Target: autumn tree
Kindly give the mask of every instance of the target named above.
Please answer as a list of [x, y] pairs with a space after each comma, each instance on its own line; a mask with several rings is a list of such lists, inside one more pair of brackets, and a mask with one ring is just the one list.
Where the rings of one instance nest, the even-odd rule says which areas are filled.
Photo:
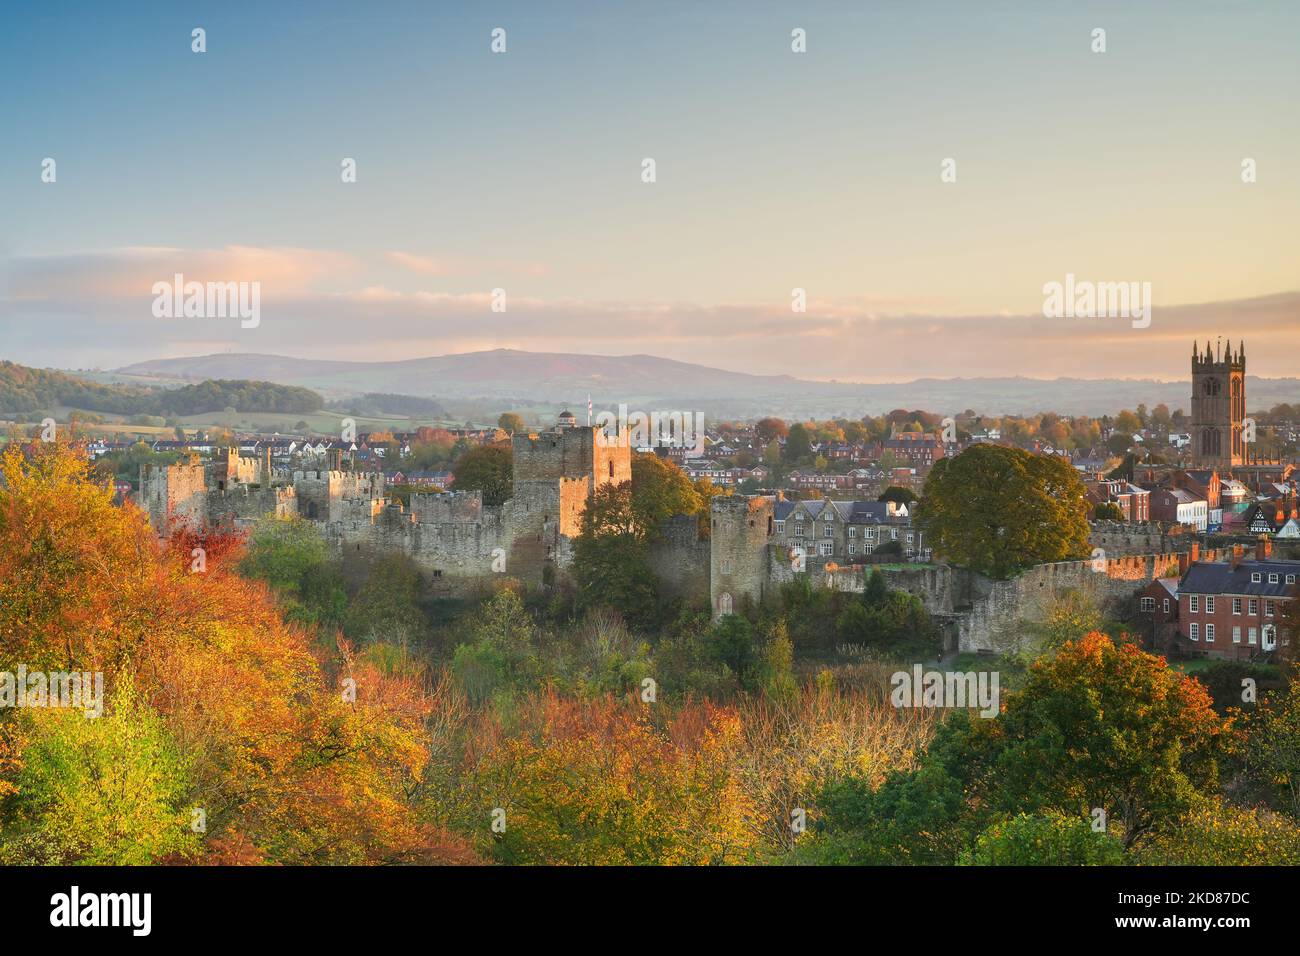
[[[114, 863], [198, 860], [329, 864], [418, 862], [442, 859], [446, 836], [421, 818], [410, 801], [429, 759], [421, 737], [428, 706], [422, 688], [362, 658], [318, 659], [307, 631], [286, 623], [268, 586], [220, 569], [197, 574], [176, 553], [160, 544], [137, 507], [116, 507], [106, 486], [90, 478], [85, 461], [63, 446], [6, 450], [0, 468], [0, 669], [74, 670], [103, 675], [103, 723], [61, 709], [4, 709], [0, 717], [0, 856], [10, 862]], [[200, 835], [191, 827], [193, 809], [202, 809], [205, 828]], [[50, 846], [55, 859], [40, 856]]]
[[1094, 632], [1031, 665], [1023, 690], [1009, 695], [999, 718], [978, 723], [972, 742], [990, 772], [982, 784], [990, 805], [1011, 812], [1053, 812], [1084, 818], [1100, 807], [1122, 830], [1125, 845], [1190, 811], [1200, 797], [1215, 790], [1218, 780], [1218, 765], [1229, 724], [1213, 711], [1208, 692], [1194, 679], [1171, 669], [1163, 658], [1145, 653], [1132, 644], [1116, 646], [1108, 636]]
[[789, 432], [789, 426], [781, 418], [767, 417], [758, 421], [755, 425], [755, 434], [758, 440], [765, 445], [781, 438], [785, 438]]
[[524, 432], [526, 427], [522, 416], [514, 412], [503, 412], [498, 419], [498, 427], [511, 435]]
[[742, 730], [734, 713], [710, 707], [694, 707], [667, 726], [655, 726], [643, 703], [630, 704], [606, 698], [587, 703], [541, 694], [517, 703], [517, 718], [525, 732], [508, 737], [480, 757], [459, 801], [466, 828], [478, 834], [481, 852], [504, 864], [630, 865], [710, 865], [747, 862], [753, 859], [757, 838], [751, 825], [755, 811], [731, 768], [729, 758]]

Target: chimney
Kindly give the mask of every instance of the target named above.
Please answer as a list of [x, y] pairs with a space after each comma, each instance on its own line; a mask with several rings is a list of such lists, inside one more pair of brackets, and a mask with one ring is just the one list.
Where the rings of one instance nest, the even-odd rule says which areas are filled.
[[1199, 541], [1192, 541], [1190, 548], [1190, 563], [1196, 563], [1199, 559]]
[[1267, 560], [1271, 557], [1272, 551], [1272, 546], [1271, 539], [1266, 535], [1261, 535], [1256, 546], [1256, 560], [1261, 561]]
[[342, 449], [335, 447], [328, 450], [328, 454], [329, 470], [334, 471], [342, 471]]
[[272, 482], [272, 455], [270, 443], [265, 443], [262, 449], [262, 470], [261, 478], [262, 482], [265, 487], [270, 487]]
[[1234, 544], [1231, 549], [1230, 567], [1235, 570], [1241, 563], [1244, 553], [1244, 546], [1239, 544]]
[[1191, 556], [1189, 552], [1179, 552], [1178, 559], [1179, 577], [1182, 578], [1188, 573], [1191, 565]]

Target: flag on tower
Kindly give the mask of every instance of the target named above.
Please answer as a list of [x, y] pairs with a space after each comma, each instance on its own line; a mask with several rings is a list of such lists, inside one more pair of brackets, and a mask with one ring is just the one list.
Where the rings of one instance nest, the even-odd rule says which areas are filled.
[[587, 407], [588, 416], [588, 420], [587, 424], [590, 428], [592, 421], [592, 415], [593, 409], [592, 400], [589, 393]]

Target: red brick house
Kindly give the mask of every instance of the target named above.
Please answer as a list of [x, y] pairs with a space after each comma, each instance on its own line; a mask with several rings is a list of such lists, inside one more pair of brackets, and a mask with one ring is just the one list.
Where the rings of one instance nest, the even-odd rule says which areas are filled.
[[1268, 659], [1279, 645], [1288, 645], [1291, 636], [1283, 625], [1282, 617], [1286, 604], [1294, 597], [1300, 570], [1300, 561], [1272, 559], [1267, 541], [1259, 543], [1253, 558], [1247, 559], [1239, 545], [1228, 562], [1202, 562], [1191, 560], [1178, 585], [1177, 650], [1188, 656], [1240, 660]]
[[1141, 635], [1145, 649], [1153, 652], [1168, 655], [1177, 648], [1179, 600], [1178, 594], [1179, 578], [1157, 578], [1138, 592], [1138, 613], [1143, 625]]

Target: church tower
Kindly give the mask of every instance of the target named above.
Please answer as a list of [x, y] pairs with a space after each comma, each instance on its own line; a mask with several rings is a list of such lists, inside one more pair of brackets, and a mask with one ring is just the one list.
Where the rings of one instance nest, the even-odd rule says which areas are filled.
[[1216, 353], [1207, 340], [1205, 354], [1198, 356], [1197, 345], [1193, 344], [1192, 367], [1191, 429], [1193, 458], [1197, 466], [1224, 471], [1245, 462], [1243, 423], [1245, 416], [1245, 362], [1243, 341], [1237, 354], [1232, 353], [1230, 341], [1220, 355]]

